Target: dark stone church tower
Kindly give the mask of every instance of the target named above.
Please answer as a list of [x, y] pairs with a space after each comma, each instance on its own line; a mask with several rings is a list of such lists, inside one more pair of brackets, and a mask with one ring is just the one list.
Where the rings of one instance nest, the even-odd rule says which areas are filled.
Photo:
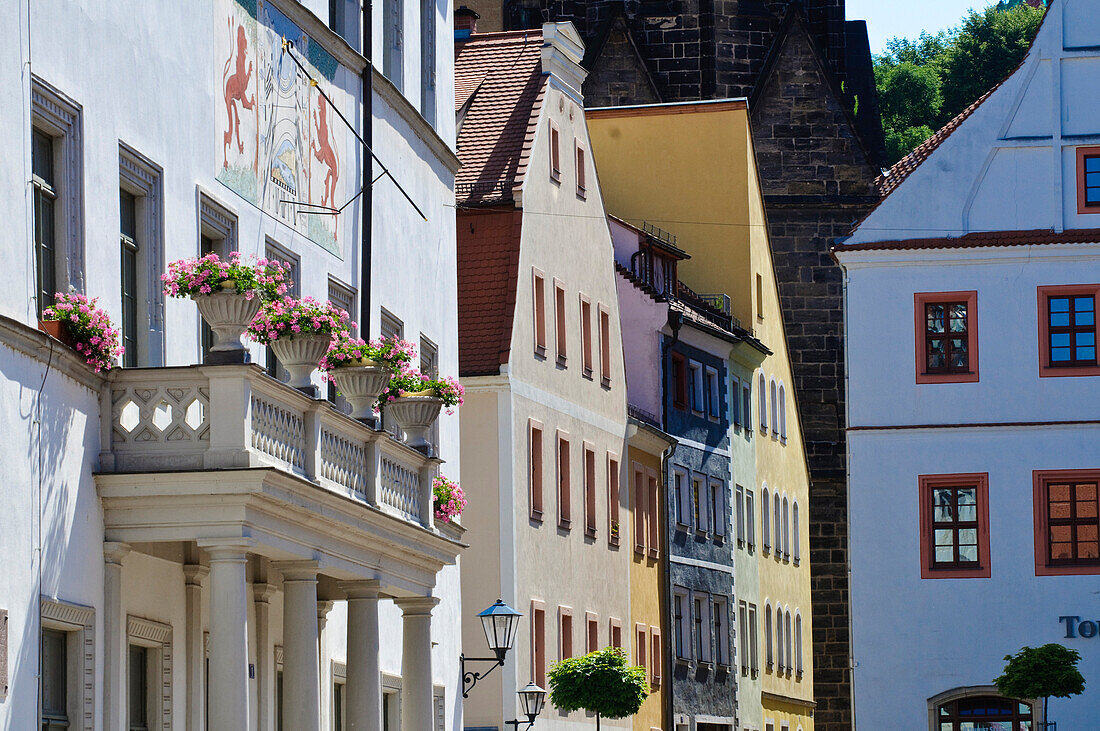
[[845, 20], [844, 0], [508, 0], [467, 0], [466, 4], [481, 14], [479, 32], [537, 27], [544, 21], [572, 21], [586, 41], [584, 103], [592, 107], [738, 97], [748, 97], [760, 181], [762, 186], [811, 473], [810, 531], [816, 728], [830, 730], [852, 728], [851, 699], [842, 291], [841, 272], [828, 253], [833, 240], [846, 234], [878, 199], [874, 183], [885, 160], [883, 138], [865, 22]]

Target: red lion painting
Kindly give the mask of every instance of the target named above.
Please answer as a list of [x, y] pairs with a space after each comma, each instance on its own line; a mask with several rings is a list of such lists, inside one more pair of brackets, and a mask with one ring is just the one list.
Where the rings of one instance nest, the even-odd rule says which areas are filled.
[[235, 135], [239, 152], [244, 153], [244, 146], [239, 133], [240, 114], [237, 108], [237, 102], [244, 110], [252, 110], [255, 106], [255, 97], [249, 98], [247, 95], [249, 84], [253, 69], [252, 62], [248, 61], [247, 70], [245, 64], [248, 42], [243, 24], [237, 26], [237, 49], [234, 73], [229, 76], [229, 71], [234, 59], [232, 54], [226, 62], [223, 72], [224, 94], [227, 113], [227, 130], [224, 135], [223, 158], [223, 166], [228, 168], [228, 148]]
[[317, 160], [328, 168], [324, 182], [324, 189], [321, 199], [321, 206], [335, 207], [335, 192], [337, 181], [339, 177], [339, 162], [335, 151], [330, 142], [327, 118], [327, 103], [324, 95], [318, 94], [318, 107], [314, 114], [314, 121], [316, 125], [316, 133], [315, 138], [311, 143], [311, 150]]

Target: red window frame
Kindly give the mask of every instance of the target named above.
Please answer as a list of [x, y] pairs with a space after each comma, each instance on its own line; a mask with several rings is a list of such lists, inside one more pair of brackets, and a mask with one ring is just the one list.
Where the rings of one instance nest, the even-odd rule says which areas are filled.
[[[977, 291], [954, 291], [952, 292], [923, 292], [914, 294], [915, 343], [916, 384], [957, 383], [979, 382], [979, 362], [977, 300]], [[968, 360], [968, 367], [966, 371], [949, 369], [929, 371], [928, 364], [928, 355], [927, 306], [939, 304], [966, 304], [966, 332]]]
[[[918, 479], [920, 515], [920, 555], [922, 579], [958, 578], [991, 578], [991, 560], [989, 544], [988, 491], [988, 473], [959, 473], [952, 474], [920, 475]], [[935, 526], [933, 507], [933, 495], [936, 488], [971, 488], [976, 488], [977, 501], [978, 561], [972, 565], [952, 566], [936, 565], [934, 554]]]
[[608, 512], [608, 541], [610, 546], [616, 546], [620, 545], [621, 515], [619, 486], [620, 480], [620, 462], [617, 454], [608, 453], [607, 466]]
[[571, 475], [570, 444], [567, 433], [559, 431], [557, 435], [557, 455], [558, 519], [559, 527], [569, 531], [571, 525]]
[[[1035, 542], [1035, 570], [1037, 576], [1070, 575], [1100, 575], [1100, 558], [1068, 561], [1052, 559], [1050, 554], [1051, 518], [1049, 505], [1050, 489], [1051, 485], [1068, 484], [1091, 484], [1093, 488], [1093, 512], [1099, 511], [1100, 507], [1096, 504], [1100, 497], [1100, 469], [1086, 470], [1037, 470], [1033, 472], [1033, 491]], [[1078, 525], [1088, 525], [1097, 526], [1096, 519], [1090, 521], [1073, 516], [1072, 522]]]
[[1076, 147], [1077, 175], [1077, 214], [1100, 214], [1100, 203], [1089, 204], [1086, 199], [1086, 158], [1100, 158], [1100, 147], [1094, 146], [1090, 147]]
[[1050, 298], [1057, 297], [1091, 296], [1093, 300], [1093, 324], [1094, 342], [1100, 356], [1100, 324], [1096, 315], [1100, 315], [1100, 283], [1088, 284], [1041, 286], [1037, 288], [1038, 350], [1040, 377], [1061, 377], [1094, 376], [1100, 375], [1100, 358], [1093, 365], [1051, 365], [1050, 352], [1050, 343], [1051, 329], [1049, 319], [1048, 303]]
[[530, 518], [541, 523], [543, 518], [544, 504], [543, 500], [544, 472], [544, 444], [543, 440], [544, 432], [542, 423], [532, 419], [529, 423], [529, 490]]

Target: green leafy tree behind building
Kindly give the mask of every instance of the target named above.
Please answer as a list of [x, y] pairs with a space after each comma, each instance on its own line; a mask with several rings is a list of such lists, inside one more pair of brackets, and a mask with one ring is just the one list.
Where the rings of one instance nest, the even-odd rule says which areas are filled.
[[875, 58], [875, 73], [889, 162], [896, 162], [1009, 74], [1023, 60], [1046, 9], [1023, 2], [998, 4], [980, 12], [971, 10], [958, 27], [932, 35], [924, 32], [915, 40], [895, 38], [887, 42], [886, 52]]
[[596, 714], [596, 728], [600, 729], [600, 717], [616, 719], [624, 718], [637, 713], [648, 694], [645, 667], [629, 666], [622, 650], [611, 647], [579, 657], [570, 658], [555, 664], [547, 671], [551, 703], [558, 708], [567, 711], [586, 710]]
[[1037, 648], [1025, 646], [1017, 654], [1005, 656], [1006, 664], [1002, 675], [992, 681], [1003, 696], [1020, 699], [1043, 698], [1044, 722], [1049, 723], [1049, 717], [1047, 713], [1049, 697], [1065, 698], [1082, 693], [1086, 682], [1077, 667], [1080, 653], [1056, 643], [1049, 643]]

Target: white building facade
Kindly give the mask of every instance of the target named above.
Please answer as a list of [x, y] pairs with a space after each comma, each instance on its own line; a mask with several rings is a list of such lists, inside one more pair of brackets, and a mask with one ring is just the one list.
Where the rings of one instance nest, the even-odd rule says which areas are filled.
[[[1081, 653], [1080, 669], [1090, 687], [1100, 676], [1096, 591], [1100, 574], [1098, 491], [1100, 484], [1100, 370], [1097, 359], [1096, 309], [1100, 295], [1100, 178], [1100, 4], [1094, 0], [1065, 0], [1052, 4], [1027, 57], [1014, 73], [884, 176], [885, 198], [834, 251], [845, 271], [849, 408], [852, 627], [855, 719], [859, 727], [947, 731], [969, 728], [1041, 728], [1042, 703], [999, 698], [993, 683], [1008, 656], [1023, 647], [1058, 642]], [[1061, 728], [1093, 728], [1100, 713], [1100, 698], [1093, 689], [1070, 699], [1050, 699], [1050, 717]]]
[[[387, 1], [373, 4], [373, 70], [361, 53], [362, 8], [351, 1], [223, 0], [92, 3], [73, 0], [19, 1], [5, 12], [0, 75], [12, 101], [0, 111], [5, 266], [0, 274], [0, 450], [5, 466], [0, 542], [11, 562], [0, 578], [0, 728], [148, 729], [459, 729], [462, 725], [458, 682], [461, 527], [437, 524], [432, 515], [431, 478], [440, 472], [458, 477], [458, 416], [440, 417], [437, 458], [430, 458], [265, 374], [265, 349], [252, 346], [252, 365], [202, 366], [203, 329], [193, 302], [161, 296], [159, 277], [170, 261], [210, 251], [272, 257], [291, 262], [295, 295], [333, 301], [352, 312], [364, 335], [398, 334], [420, 346], [424, 366], [457, 375], [453, 82], [450, 3]], [[75, 353], [36, 328], [52, 292], [72, 289], [97, 298], [128, 339], [127, 368], [95, 375]], [[381, 174], [385, 164], [422, 213], [420, 217], [391, 179], [381, 178], [369, 193], [370, 237], [364, 237], [363, 183]], [[364, 88], [371, 89], [372, 142], [380, 162], [364, 172]]]

